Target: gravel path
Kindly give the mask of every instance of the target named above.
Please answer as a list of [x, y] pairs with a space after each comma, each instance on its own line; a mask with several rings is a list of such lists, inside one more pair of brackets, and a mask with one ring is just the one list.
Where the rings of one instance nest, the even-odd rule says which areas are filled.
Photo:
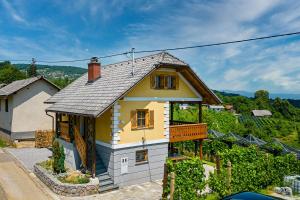
[[20, 149], [12, 148], [5, 148], [5, 150], [15, 157], [19, 162], [21, 162], [24, 167], [31, 172], [33, 171], [33, 167], [35, 163], [43, 161], [48, 159], [48, 157], [52, 155], [52, 153], [49, 149], [45, 148], [18, 148]]

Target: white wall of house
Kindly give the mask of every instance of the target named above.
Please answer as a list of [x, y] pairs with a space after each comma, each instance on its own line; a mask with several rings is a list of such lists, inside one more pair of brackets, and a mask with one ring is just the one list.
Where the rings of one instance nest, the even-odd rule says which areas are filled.
[[13, 109], [12, 104], [13, 100], [11, 96], [8, 99], [8, 112], [6, 112], [5, 107], [5, 99], [0, 99], [1, 103], [0, 118], [0, 132], [1, 130], [5, 132], [6, 131], [11, 131], [11, 126], [13, 113]]
[[37, 130], [48, 130], [52, 129], [52, 118], [46, 115], [45, 111], [50, 105], [43, 103], [58, 91], [58, 90], [48, 83], [43, 80], [40, 80], [19, 91], [13, 95], [13, 113], [11, 131], [14, 135], [19, 134], [26, 134], [31, 133]]

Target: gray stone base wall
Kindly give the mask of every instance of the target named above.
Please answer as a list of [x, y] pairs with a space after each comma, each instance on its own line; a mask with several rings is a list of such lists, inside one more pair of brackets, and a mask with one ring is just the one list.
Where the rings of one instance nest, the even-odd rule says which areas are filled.
[[44, 169], [40, 166], [36, 165], [34, 167], [34, 172], [36, 176], [54, 192], [57, 194], [67, 196], [83, 196], [95, 194], [99, 193], [99, 182], [94, 183], [80, 184], [74, 184], [62, 183], [58, 180], [51, 174], [47, 172], [48, 171]]
[[[168, 143], [161, 143], [159, 144], [144, 145], [142, 146], [125, 148], [121, 149], [117, 149], [113, 151], [114, 157], [114, 167], [113, 176], [114, 183], [120, 187], [152, 181], [159, 180], [163, 178], [164, 168], [164, 164], [168, 155]], [[148, 149], [148, 163], [138, 164], [136, 162], [136, 151], [145, 149]], [[121, 158], [125, 158], [123, 157], [128, 157], [128, 173], [124, 174], [121, 174]]]
[[77, 169], [79, 169], [80, 168], [81, 160], [79, 156], [79, 154], [74, 144], [72, 143], [67, 142], [61, 139], [57, 138], [57, 139], [62, 146], [63, 144], [65, 155], [65, 163], [68, 168]]
[[114, 159], [113, 156], [113, 149], [104, 146], [96, 143], [96, 150], [98, 155], [100, 156], [103, 163], [106, 168], [107, 169], [110, 176], [113, 177]]

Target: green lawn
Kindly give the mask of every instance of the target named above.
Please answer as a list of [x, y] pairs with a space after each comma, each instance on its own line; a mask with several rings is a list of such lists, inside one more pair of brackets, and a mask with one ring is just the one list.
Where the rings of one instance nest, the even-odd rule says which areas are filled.
[[279, 138], [280, 141], [292, 147], [296, 147], [294, 148], [300, 149], [300, 141], [298, 141], [298, 137], [296, 132], [293, 133], [287, 136]]

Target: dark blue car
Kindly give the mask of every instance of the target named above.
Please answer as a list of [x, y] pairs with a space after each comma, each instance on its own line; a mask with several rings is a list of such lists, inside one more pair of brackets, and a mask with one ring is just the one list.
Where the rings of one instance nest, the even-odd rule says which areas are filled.
[[241, 193], [234, 194], [223, 198], [222, 200], [282, 200], [281, 198], [273, 197], [257, 193], [251, 192], [239, 192]]

